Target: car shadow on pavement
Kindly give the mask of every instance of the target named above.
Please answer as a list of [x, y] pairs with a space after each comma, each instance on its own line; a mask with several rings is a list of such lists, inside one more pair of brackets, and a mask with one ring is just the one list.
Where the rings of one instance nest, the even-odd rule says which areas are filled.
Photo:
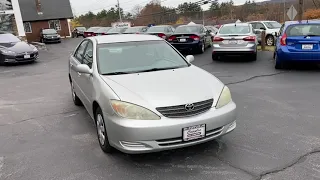
[[30, 62], [24, 62], [14, 63], [10, 63], [2, 65], [2, 66], [7, 67], [22, 66], [26, 66], [38, 63], [38, 61], [32, 61]]

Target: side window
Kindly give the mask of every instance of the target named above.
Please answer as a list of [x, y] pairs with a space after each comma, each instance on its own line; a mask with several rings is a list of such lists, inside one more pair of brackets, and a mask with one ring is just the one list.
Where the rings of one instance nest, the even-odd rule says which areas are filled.
[[91, 68], [92, 68], [93, 58], [93, 44], [92, 42], [88, 42], [88, 44], [84, 54], [83, 60], [82, 64], [86, 64], [87, 65]]
[[256, 26], [255, 30], [256, 29], [266, 28], [265, 27], [262, 23], [257, 23]]
[[85, 49], [88, 42], [89, 41], [83, 41], [81, 45], [79, 46], [74, 55], [75, 59], [76, 57], [81, 64], [83, 60], [83, 54]]
[[253, 28], [254, 29], [258, 29], [256, 27], [256, 23], [251, 23], [251, 24]]

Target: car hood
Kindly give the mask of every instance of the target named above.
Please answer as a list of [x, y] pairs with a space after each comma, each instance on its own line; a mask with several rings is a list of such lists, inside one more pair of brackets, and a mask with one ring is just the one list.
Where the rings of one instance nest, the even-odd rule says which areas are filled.
[[12, 51], [18, 53], [22, 53], [26, 52], [33, 51], [33, 46], [28, 44], [25, 42], [17, 42], [13, 43], [0, 43], [0, 49], [4, 49]]
[[122, 101], [131, 102], [143, 106], [151, 108], [170, 106], [192, 103], [214, 98], [214, 105], [215, 105], [224, 86], [223, 83], [211, 74], [199, 68], [192, 65], [193, 66], [172, 70], [168, 70], [122, 75], [106, 76], [102, 76], [103, 80], [110, 86]]

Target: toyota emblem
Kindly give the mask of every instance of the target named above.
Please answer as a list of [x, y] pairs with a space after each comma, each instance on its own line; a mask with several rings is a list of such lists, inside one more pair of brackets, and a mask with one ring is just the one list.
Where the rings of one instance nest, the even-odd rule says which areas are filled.
[[186, 103], [185, 108], [187, 111], [191, 111], [194, 110], [195, 106], [194, 108], [194, 104], [187, 104]]

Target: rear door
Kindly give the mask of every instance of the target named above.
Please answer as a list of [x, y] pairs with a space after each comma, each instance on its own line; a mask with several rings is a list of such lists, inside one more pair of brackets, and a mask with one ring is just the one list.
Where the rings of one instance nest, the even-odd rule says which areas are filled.
[[286, 33], [287, 37], [286, 40], [286, 44], [289, 52], [314, 52], [319, 53], [320, 49], [320, 24], [306, 24], [304, 25], [292, 25], [287, 28]]

